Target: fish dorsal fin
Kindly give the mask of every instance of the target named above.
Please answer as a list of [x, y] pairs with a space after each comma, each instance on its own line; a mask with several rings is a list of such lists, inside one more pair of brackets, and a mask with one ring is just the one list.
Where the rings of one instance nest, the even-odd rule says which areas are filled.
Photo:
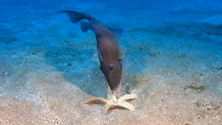
[[123, 33], [123, 29], [117, 28], [109, 28], [111, 27], [108, 28], [117, 39], [119, 39], [122, 33]]

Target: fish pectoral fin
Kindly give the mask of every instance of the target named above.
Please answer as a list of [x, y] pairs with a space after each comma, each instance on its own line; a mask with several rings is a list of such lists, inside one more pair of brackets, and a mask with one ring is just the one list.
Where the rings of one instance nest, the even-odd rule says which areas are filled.
[[103, 61], [102, 53], [99, 47], [97, 46], [98, 55], [99, 55], [100, 62], [104, 62]]

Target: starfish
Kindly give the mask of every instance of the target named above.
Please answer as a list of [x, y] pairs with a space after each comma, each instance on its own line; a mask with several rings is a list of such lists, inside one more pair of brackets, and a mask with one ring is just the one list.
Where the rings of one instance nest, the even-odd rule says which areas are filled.
[[108, 113], [111, 109], [118, 108], [124, 108], [132, 111], [135, 110], [134, 106], [127, 102], [129, 100], [135, 99], [138, 96], [135, 94], [128, 94], [124, 95], [119, 98], [118, 98], [114, 95], [110, 96], [112, 97], [107, 100], [102, 98], [95, 98], [90, 100], [86, 102], [86, 104], [90, 104], [96, 102], [101, 102], [105, 104], [105, 113]]

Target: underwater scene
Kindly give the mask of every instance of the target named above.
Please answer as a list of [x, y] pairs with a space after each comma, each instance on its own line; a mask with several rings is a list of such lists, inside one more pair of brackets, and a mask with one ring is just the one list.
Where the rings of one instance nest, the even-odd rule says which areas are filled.
[[222, 0], [217, 0], [102, 0], [5, 0], [0, 0], [0, 125], [222, 125]]

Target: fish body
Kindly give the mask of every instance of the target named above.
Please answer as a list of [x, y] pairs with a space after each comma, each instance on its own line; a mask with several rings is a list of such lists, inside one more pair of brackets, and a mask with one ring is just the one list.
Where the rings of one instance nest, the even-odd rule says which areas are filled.
[[100, 64], [100, 68], [104, 75], [107, 81], [109, 86], [112, 91], [116, 91], [118, 88], [120, 84], [122, 76], [122, 67], [121, 62], [122, 60], [121, 53], [119, 45], [115, 36], [110, 30], [109, 28], [108, 28], [95, 18], [85, 14], [74, 11], [62, 10], [64, 11], [59, 11], [67, 14], [72, 22], [75, 23], [76, 23], [82, 20], [83, 19], [87, 19], [90, 23], [91, 25], [88, 24], [83, 22], [82, 24], [81, 22], [81, 28], [83, 32], [85, 32], [89, 30], [92, 30], [94, 33], [96, 37], [97, 43], [97, 50], [99, 58]]

